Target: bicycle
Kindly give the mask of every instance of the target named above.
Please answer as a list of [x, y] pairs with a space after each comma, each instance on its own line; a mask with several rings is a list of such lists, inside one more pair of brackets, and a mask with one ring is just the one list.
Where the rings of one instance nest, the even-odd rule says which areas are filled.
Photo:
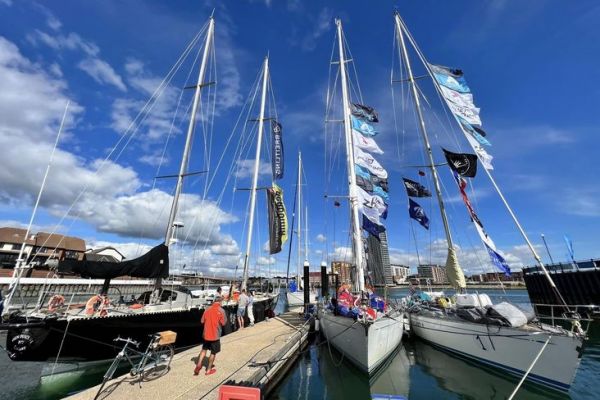
[[[125, 358], [132, 367], [129, 373], [132, 377], [137, 376], [140, 387], [143, 380], [148, 381], [159, 378], [165, 374], [170, 370], [170, 364], [174, 355], [173, 343], [175, 342], [176, 332], [166, 331], [150, 335], [151, 339], [146, 349], [143, 353], [130, 347], [140, 348], [141, 343], [130, 338], [125, 338], [117, 337], [113, 342], [124, 342], [125, 344], [113, 361], [103, 377], [102, 383], [94, 399], [96, 400], [101, 393], [106, 383], [111, 380], [121, 361]], [[136, 364], [131, 358], [141, 357], [140, 361]]]

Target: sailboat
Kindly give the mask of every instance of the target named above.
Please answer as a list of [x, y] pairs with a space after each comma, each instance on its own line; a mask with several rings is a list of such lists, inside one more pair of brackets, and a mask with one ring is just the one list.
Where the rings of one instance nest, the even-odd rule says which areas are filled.
[[[472, 96], [461, 71], [428, 63], [398, 12], [394, 17], [396, 34], [400, 57], [407, 73], [419, 127], [427, 155], [448, 247], [446, 273], [452, 285], [457, 291], [456, 302], [427, 293], [421, 296], [422, 301], [418, 301], [409, 308], [410, 328], [417, 336], [443, 349], [459, 356], [497, 368], [557, 390], [567, 391], [572, 383], [580, 360], [583, 344], [586, 337], [577, 318], [566, 318], [573, 315], [565, 315], [563, 321], [572, 323], [570, 330], [538, 322], [531, 322], [515, 307], [508, 303], [493, 304], [486, 294], [466, 294], [465, 279], [454, 247], [440, 187], [440, 181], [421, 108], [420, 95], [412, 69], [405, 41], [406, 37], [432, 80], [436, 90], [444, 100], [476, 155], [457, 154], [444, 151], [472, 220], [494, 264], [507, 271], [508, 266], [485, 231], [464, 191], [465, 182], [462, 176], [475, 176], [470, 171], [480, 162], [529, 247], [551, 284], [555, 288], [540, 259], [494, 180], [489, 170], [491, 158], [480, 145], [484, 140], [477, 110], [472, 103]], [[424, 224], [422, 209], [412, 208], [415, 203], [411, 200], [411, 217]], [[411, 193], [406, 187], [409, 196], [421, 197], [418, 192], [424, 188], [413, 185]], [[563, 298], [556, 292], [559, 301]]]
[[[286, 279], [288, 281], [286, 295], [289, 308], [299, 308], [305, 306], [303, 284], [303, 277], [301, 274], [300, 264], [302, 259], [301, 251], [302, 247], [301, 241], [302, 235], [302, 161], [301, 151], [298, 154], [298, 171], [296, 195], [295, 202], [297, 202], [297, 213], [298, 217], [297, 240], [297, 266], [295, 278], [289, 283], [289, 264], [291, 253], [292, 243], [291, 239], [290, 241], [288, 256], [288, 273]], [[308, 257], [308, 209], [306, 208], [304, 213], [305, 219], [305, 241], [303, 271], [307, 270], [309, 266]], [[315, 290], [310, 290], [309, 297], [309, 304], [315, 304], [317, 296]], [[296, 210], [294, 214], [294, 220], [296, 215]]]
[[[128, 337], [147, 345], [151, 334], [166, 330], [177, 332], [176, 349], [201, 343], [201, 328], [200, 321], [206, 305], [205, 300], [196, 297], [184, 286], [165, 286], [162, 280], [169, 276], [169, 247], [176, 242], [176, 230], [183, 224], [176, 221], [183, 180], [188, 174], [187, 170], [196, 119], [200, 103], [201, 89], [209, 84], [204, 82], [214, 40], [214, 20], [212, 15], [204, 29], [206, 33], [200, 67], [183, 154], [165, 236], [165, 241], [138, 258], [119, 263], [67, 260], [59, 262], [58, 269], [97, 279], [105, 279], [101, 294], [95, 293], [85, 305], [66, 302], [48, 305], [40, 303], [33, 311], [11, 312], [0, 328], [7, 330], [6, 349], [11, 359], [17, 361], [87, 362], [110, 359], [120, 350], [112, 341], [117, 337]], [[107, 294], [111, 279], [124, 275], [154, 279], [154, 289], [143, 293], [133, 305], [110, 303]], [[256, 294], [254, 302], [254, 315], [257, 322], [263, 320], [272, 313], [273, 295]], [[262, 135], [269, 60], [265, 60], [259, 131]], [[223, 307], [228, 315], [228, 321], [234, 320], [237, 307], [237, 302], [231, 300], [224, 303]], [[247, 265], [251, 234], [248, 243], [242, 288], [247, 284]], [[232, 332], [232, 323], [228, 322], [224, 329], [224, 333]], [[259, 166], [255, 165], [254, 186], [256, 190], [256, 172]], [[254, 207], [255, 190], [252, 199]]]
[[[361, 119], [352, 114], [351, 104], [358, 115], [361, 110], [375, 120], [373, 110], [367, 107], [351, 103], [348, 80], [346, 52], [341, 20], [336, 19], [339, 54], [339, 75], [341, 79], [344, 136], [345, 140], [346, 160], [351, 218], [353, 253], [356, 273], [354, 277], [353, 293], [338, 293], [335, 304], [322, 306], [318, 312], [321, 329], [328, 342], [360, 369], [370, 375], [375, 373], [378, 369], [400, 344], [403, 332], [402, 312], [388, 304], [375, 310], [365, 284], [365, 253], [362, 230], [365, 226], [372, 229], [384, 229], [383, 225], [375, 223], [385, 211], [380, 212], [377, 206], [385, 206], [382, 200], [376, 201], [376, 194], [371, 195], [357, 185], [356, 167], [364, 164], [365, 159], [374, 160], [371, 156], [360, 148], [361, 144], [356, 142], [362, 134], [351, 127], [359, 125], [364, 128], [369, 125]], [[352, 300], [348, 307], [353, 316], [339, 315], [344, 312], [336, 306], [342, 304], [343, 298]], [[382, 178], [382, 167], [377, 163], [377, 167]], [[370, 196], [373, 202], [368, 202], [363, 198]], [[359, 215], [363, 218], [361, 225]]]

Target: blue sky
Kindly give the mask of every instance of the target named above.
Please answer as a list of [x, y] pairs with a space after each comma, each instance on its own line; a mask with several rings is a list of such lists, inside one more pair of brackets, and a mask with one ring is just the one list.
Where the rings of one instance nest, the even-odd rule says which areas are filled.
[[[429, 61], [462, 68], [481, 112], [483, 124], [493, 144], [494, 175], [534, 243], [540, 245], [540, 233], [546, 234], [554, 259], [565, 260], [564, 233], [573, 239], [576, 258], [598, 257], [600, 190], [596, 153], [600, 143], [596, 130], [598, 119], [600, 31], [597, 27], [600, 7], [592, 0], [567, 3], [490, 1], [438, 2], [379, 2], [339, 1], [242, 1], [200, 2], [184, 1], [74, 2], [41, 3], [0, 0], [0, 68], [5, 84], [0, 93], [0, 141], [5, 154], [0, 176], [0, 225], [23, 225], [28, 221], [67, 98], [72, 101], [67, 125], [35, 225], [49, 231], [58, 223], [61, 232], [85, 238], [89, 245], [113, 244], [130, 256], [159, 241], [173, 186], [171, 181], [152, 182], [189, 65], [172, 82], [120, 157], [105, 164], [98, 175], [94, 173], [193, 36], [201, 29], [214, 7], [216, 24], [216, 107], [210, 168], [216, 178], [203, 199], [204, 178], [191, 178], [186, 185], [181, 215], [197, 222], [186, 222], [188, 239], [198, 244], [196, 250], [174, 250], [181, 263], [192, 264], [205, 273], [228, 274], [243, 250], [247, 192], [232, 194], [235, 176], [240, 187], [250, 185], [244, 166], [255, 153], [246, 146], [243, 161], [225, 157], [224, 164], [240, 163], [228, 174], [229, 166], [216, 170], [216, 162], [249, 94], [265, 55], [270, 54], [272, 87], [286, 147], [286, 178], [281, 182], [290, 209], [295, 181], [295, 152], [303, 151], [309, 219], [310, 261], [314, 267], [322, 260], [349, 257], [347, 212], [324, 201], [324, 117], [330, 55], [334, 41], [334, 17], [342, 18], [365, 102], [380, 110], [380, 135], [376, 138], [387, 153], [378, 158], [390, 173], [390, 210], [387, 222], [392, 262], [417, 264], [415, 245], [411, 233], [400, 176], [416, 178], [416, 170], [405, 167], [422, 159], [410, 104], [402, 106], [398, 84], [395, 89], [396, 109], [392, 104], [390, 77], [394, 57], [392, 13], [396, 5]], [[533, 261], [482, 170], [473, 181], [472, 200], [484, 225], [514, 268]], [[441, 169], [450, 217], [466, 271], [492, 270], [446, 169]], [[421, 263], [444, 259], [443, 235], [436, 208], [422, 201], [432, 222], [430, 233], [415, 225]], [[262, 248], [267, 239], [264, 195], [260, 195], [252, 258], [262, 269], [284, 270], [287, 250], [270, 258]], [[420, 82], [433, 107], [426, 111], [436, 159], [443, 159], [439, 146], [448, 141], [445, 114], [426, 81]], [[180, 114], [165, 154], [169, 161], [160, 169], [164, 174], [176, 172], [186, 125]], [[344, 176], [335, 173], [328, 194], [343, 194]], [[207, 162], [198, 144], [190, 169], [199, 170]], [[71, 210], [70, 217], [60, 220], [85, 185], [88, 189]], [[181, 105], [187, 107], [191, 93], [185, 93]], [[261, 184], [269, 184], [268, 173], [261, 174]], [[395, 130], [394, 116], [404, 128]]]

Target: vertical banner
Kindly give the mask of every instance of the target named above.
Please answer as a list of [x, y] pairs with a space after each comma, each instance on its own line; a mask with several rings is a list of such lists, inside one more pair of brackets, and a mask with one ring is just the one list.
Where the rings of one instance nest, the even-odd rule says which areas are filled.
[[282, 139], [282, 125], [275, 120], [271, 120], [272, 138], [272, 171], [273, 179], [276, 180], [283, 178], [284, 170], [284, 151]]
[[277, 185], [273, 183], [272, 188], [267, 189], [267, 195], [269, 218], [269, 238], [270, 254], [275, 254], [281, 251], [282, 244], [286, 242], [288, 237], [287, 230], [287, 219], [285, 205], [283, 199], [283, 190]]

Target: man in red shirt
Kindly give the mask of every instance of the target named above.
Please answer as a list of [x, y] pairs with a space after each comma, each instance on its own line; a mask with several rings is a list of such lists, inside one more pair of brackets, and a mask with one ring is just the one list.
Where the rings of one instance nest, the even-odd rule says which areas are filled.
[[212, 305], [204, 311], [201, 321], [204, 325], [203, 330], [203, 346], [196, 366], [194, 370], [194, 375], [198, 375], [201, 369], [207, 350], [210, 350], [207, 369], [205, 375], [212, 375], [217, 371], [213, 366], [216, 355], [220, 350], [220, 342], [221, 330], [226, 322], [225, 313], [221, 306], [221, 297], [217, 295]]

